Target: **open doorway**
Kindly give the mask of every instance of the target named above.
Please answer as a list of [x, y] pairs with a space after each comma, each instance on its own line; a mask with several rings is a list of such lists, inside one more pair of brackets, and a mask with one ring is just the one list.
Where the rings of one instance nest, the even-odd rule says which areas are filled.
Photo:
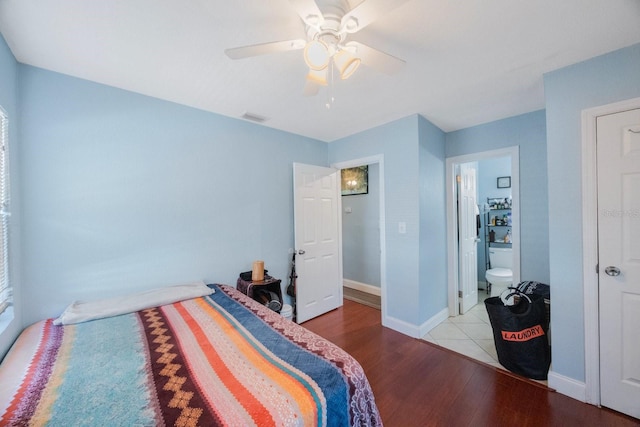
[[[448, 302], [449, 316], [457, 316], [460, 312], [459, 304], [460, 274], [460, 268], [459, 255], [460, 251], [458, 221], [457, 185], [456, 172], [463, 164], [478, 162], [480, 169], [482, 161], [503, 158], [509, 158], [511, 169], [509, 180], [511, 197], [510, 204], [511, 223], [509, 236], [512, 253], [512, 265], [513, 283], [518, 283], [520, 279], [520, 206], [519, 183], [519, 150], [517, 146], [507, 148], [453, 157], [446, 159], [447, 232], [448, 250]], [[479, 195], [478, 202], [483, 208], [480, 213], [483, 220], [489, 203], [481, 200], [483, 196]], [[478, 258], [478, 263], [482, 265], [485, 261], [484, 250]], [[483, 269], [477, 268], [482, 275]]]
[[379, 209], [379, 167], [376, 163], [341, 170], [342, 206], [342, 246], [344, 298], [381, 310], [380, 265]]
[[[372, 302], [379, 298], [382, 320], [386, 319], [385, 252], [385, 239], [384, 232], [385, 228], [384, 209], [384, 164], [382, 155], [368, 157], [334, 164], [330, 165], [337, 169], [347, 169], [368, 166], [368, 194], [364, 195], [341, 196], [342, 233], [343, 273], [346, 294], [353, 289], [356, 297], [359, 291], [373, 295]], [[359, 295], [365, 299], [367, 295]]]
[[[449, 158], [446, 162], [448, 263], [448, 301], [449, 317], [430, 331], [423, 339], [445, 348], [502, 369], [498, 359], [489, 318], [483, 303], [486, 297], [500, 291], [501, 286], [509, 286], [496, 281], [491, 293], [487, 294], [485, 274], [488, 263], [485, 250], [501, 246], [511, 246], [512, 281], [518, 284], [520, 275], [519, 190], [519, 176], [518, 147], [503, 149]], [[489, 238], [489, 231], [494, 231], [495, 246]], [[465, 198], [474, 200], [465, 206]], [[509, 232], [509, 244], [504, 241]], [[473, 254], [473, 262], [469, 262], [469, 255]], [[469, 301], [472, 295], [475, 301]]]

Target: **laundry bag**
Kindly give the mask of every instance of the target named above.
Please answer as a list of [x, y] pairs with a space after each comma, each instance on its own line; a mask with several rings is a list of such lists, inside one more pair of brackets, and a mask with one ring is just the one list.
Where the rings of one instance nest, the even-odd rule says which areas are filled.
[[551, 356], [548, 338], [548, 320], [543, 296], [537, 295], [527, 295], [515, 288], [509, 288], [506, 295], [489, 298], [485, 300], [485, 304], [493, 331], [495, 346], [500, 364], [510, 371], [526, 377], [538, 380], [546, 380], [551, 360]]
[[[534, 281], [523, 281], [516, 286], [518, 290], [524, 293], [528, 296], [534, 295], [537, 296], [543, 296], [546, 310], [547, 322], [551, 325], [550, 310], [550, 286], [546, 284]], [[551, 344], [550, 339], [549, 340], [549, 344]]]

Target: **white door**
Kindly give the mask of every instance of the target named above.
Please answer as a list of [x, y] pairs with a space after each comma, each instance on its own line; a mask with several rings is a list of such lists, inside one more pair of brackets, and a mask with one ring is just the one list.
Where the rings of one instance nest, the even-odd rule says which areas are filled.
[[597, 118], [598, 225], [599, 259], [600, 348], [601, 404], [634, 417], [640, 417], [640, 280], [640, 108]]
[[341, 228], [340, 220], [340, 171], [335, 169], [294, 163], [294, 209], [296, 264], [296, 271], [298, 275], [296, 291], [296, 320], [300, 323], [339, 307], [343, 304], [342, 285]]
[[477, 304], [478, 300], [477, 265], [477, 249], [478, 235], [476, 209], [476, 169], [475, 163], [460, 164], [460, 170], [458, 182], [458, 212], [459, 234], [459, 279], [460, 315], [464, 313]]

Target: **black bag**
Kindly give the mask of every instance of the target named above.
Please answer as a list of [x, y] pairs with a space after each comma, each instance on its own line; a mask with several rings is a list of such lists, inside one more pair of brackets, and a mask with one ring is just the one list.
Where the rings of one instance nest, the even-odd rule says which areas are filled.
[[505, 305], [501, 297], [492, 297], [485, 300], [485, 304], [493, 331], [494, 339], [499, 362], [510, 371], [537, 380], [546, 380], [551, 360], [550, 349], [548, 339], [548, 324], [545, 305], [543, 296], [538, 295], [528, 296], [515, 288], [509, 288], [505, 300], [513, 299], [514, 305]]

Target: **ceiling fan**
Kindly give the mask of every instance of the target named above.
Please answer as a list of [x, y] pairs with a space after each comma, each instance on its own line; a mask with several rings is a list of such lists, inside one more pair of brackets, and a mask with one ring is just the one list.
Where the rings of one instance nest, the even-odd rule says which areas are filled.
[[342, 79], [346, 79], [352, 75], [361, 63], [387, 74], [393, 74], [399, 71], [405, 63], [403, 60], [353, 40], [348, 40], [349, 36], [357, 32], [385, 14], [406, 2], [408, 0], [365, 0], [350, 10], [347, 0], [319, 0], [320, 6], [313, 0], [288, 0], [305, 24], [307, 39], [297, 39], [265, 43], [226, 49], [225, 54], [232, 59], [239, 59], [273, 53], [304, 49], [304, 59], [309, 68], [304, 93], [309, 96], [317, 94], [320, 86], [326, 86], [333, 77], [333, 70], [337, 71]]

